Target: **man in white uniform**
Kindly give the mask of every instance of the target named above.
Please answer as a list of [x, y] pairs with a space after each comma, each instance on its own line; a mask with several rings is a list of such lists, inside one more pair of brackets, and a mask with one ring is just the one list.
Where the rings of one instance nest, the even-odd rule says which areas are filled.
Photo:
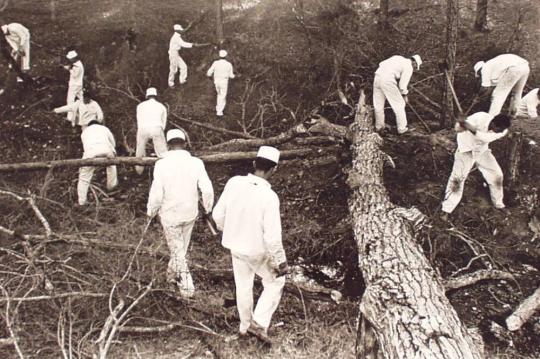
[[227, 56], [227, 50], [220, 50], [219, 55], [220, 59], [213, 62], [210, 68], [207, 72], [207, 77], [213, 77], [217, 95], [216, 108], [216, 112], [217, 116], [223, 116], [223, 112], [226, 105], [226, 98], [228, 89], [228, 85], [229, 79], [235, 78], [233, 71], [233, 67], [231, 63], [225, 59]]
[[[21, 62], [20, 65], [22, 71], [26, 72], [30, 70], [30, 33], [28, 29], [24, 26], [18, 23], [11, 23], [2, 26], [1, 28], [4, 35], [7, 41], [12, 49], [11, 55], [16, 61], [20, 58]], [[17, 81], [22, 81], [22, 79], [18, 78]]]
[[373, 88], [373, 103], [375, 115], [375, 127], [377, 131], [384, 129], [385, 123], [384, 105], [387, 99], [396, 116], [397, 130], [400, 135], [408, 131], [405, 108], [408, 101], [408, 85], [413, 73], [415, 64], [417, 70], [419, 70], [422, 61], [419, 55], [415, 55], [409, 58], [397, 55], [381, 62], [375, 73]]
[[[275, 172], [279, 159], [279, 151], [275, 148], [262, 145], [254, 162], [254, 173], [246, 176], [235, 176], [228, 181], [220, 198], [213, 212], [213, 217], [218, 228], [223, 231], [222, 245], [231, 251], [236, 290], [236, 298], [240, 321], [240, 334], [250, 333], [269, 343], [267, 332], [272, 316], [280, 302], [285, 280], [283, 276], [288, 270], [285, 252], [282, 243], [280, 212], [280, 200], [267, 180]], [[263, 291], [253, 312], [253, 284], [255, 274], [262, 277]]]
[[492, 94], [492, 100], [489, 112], [490, 115], [495, 116], [500, 113], [509, 94], [513, 93], [510, 105], [510, 111], [515, 113], [523, 95], [523, 90], [530, 72], [528, 61], [514, 54], [502, 54], [486, 62], [480, 61], [474, 65], [475, 76], [479, 77], [479, 72], [481, 75], [481, 80], [482, 92], [488, 92], [490, 87], [495, 87]]
[[[116, 146], [114, 137], [108, 128], [100, 124], [96, 121], [91, 121], [83, 131], [81, 137], [84, 151], [82, 159], [101, 157], [113, 158], [116, 154], [115, 147]], [[79, 205], [84, 206], [87, 202], [87, 194], [95, 169], [92, 165], [85, 167], [81, 167], [79, 171], [79, 177], [77, 189]], [[107, 174], [107, 190], [113, 190], [118, 184], [116, 166], [108, 166], [106, 170]]]
[[505, 208], [503, 200], [503, 173], [500, 167], [488, 146], [490, 142], [497, 140], [507, 135], [510, 124], [510, 118], [506, 115], [500, 114], [494, 117], [485, 112], [479, 112], [465, 118], [459, 118], [456, 126], [458, 147], [455, 153], [453, 169], [448, 182], [441, 210], [447, 214], [452, 213], [461, 200], [465, 181], [472, 169], [476, 165], [489, 186], [492, 201], [494, 206], [499, 209]]
[[174, 81], [176, 73], [179, 72], [179, 83], [184, 84], [187, 79], [187, 66], [185, 62], [181, 57], [179, 53], [183, 48], [189, 48], [196, 47], [205, 46], [205, 44], [200, 44], [187, 42], [183, 40], [181, 34], [185, 31], [183, 27], [178, 24], [174, 24], [173, 28], [175, 32], [172, 36], [170, 40], [168, 53], [170, 62], [170, 69], [168, 79], [168, 84], [171, 89], [175, 85]]
[[86, 90], [83, 94], [83, 98], [76, 101], [70, 104], [56, 108], [53, 111], [56, 113], [72, 112], [76, 115], [72, 117], [72, 128], [76, 125], [80, 125], [83, 131], [88, 125], [92, 121], [96, 121], [101, 124], [103, 124], [103, 112], [100, 106], [97, 102], [93, 100], [89, 93]]
[[532, 119], [538, 118], [537, 108], [540, 103], [540, 97], [539, 88], [534, 88], [536, 89], [531, 90], [527, 95], [522, 98], [516, 111], [516, 117], [528, 117]]
[[189, 297], [193, 296], [195, 289], [186, 258], [189, 246], [192, 231], [198, 214], [199, 189], [201, 193], [203, 206], [206, 213], [211, 213], [214, 201], [214, 194], [212, 185], [202, 161], [185, 150], [186, 140], [186, 135], [182, 130], [172, 129], [167, 132], [167, 143], [169, 147], [169, 151], [165, 153], [163, 158], [155, 163], [154, 176], [149, 195], [147, 207], [147, 214], [151, 219], [158, 214], [163, 227], [164, 233], [170, 252], [170, 259], [167, 271], [167, 281], [178, 288], [182, 297]]
[[[137, 119], [137, 132], [136, 157], [144, 157], [146, 154], [146, 146], [149, 140], [152, 140], [156, 156], [161, 157], [167, 151], [167, 147], [164, 134], [167, 121], [167, 108], [157, 100], [157, 90], [154, 88], [147, 88], [146, 95], [147, 100], [140, 103], [137, 107], [136, 115]], [[138, 174], [142, 174], [144, 170], [144, 166], [136, 166], [136, 170]]]
[[[72, 50], [67, 53], [66, 57], [71, 64], [64, 67], [70, 72], [70, 76], [68, 86], [67, 99], [66, 101], [68, 106], [73, 103], [78, 99], [83, 99], [83, 87], [84, 71], [84, 67], [82, 63], [79, 59], [77, 52]], [[67, 120], [74, 123], [75, 112], [69, 111], [67, 115]]]

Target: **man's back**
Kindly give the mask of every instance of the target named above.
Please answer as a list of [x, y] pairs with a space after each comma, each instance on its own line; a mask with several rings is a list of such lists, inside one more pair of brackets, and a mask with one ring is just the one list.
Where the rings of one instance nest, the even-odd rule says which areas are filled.
[[93, 125], [89, 126], [81, 132], [81, 139], [83, 144], [83, 148], [85, 152], [91, 151], [97, 147], [105, 147], [114, 152], [115, 142], [113, 135], [110, 130], [106, 127], [98, 124]]
[[152, 98], [147, 100], [140, 103], [137, 107], [137, 122], [138, 128], [158, 127], [165, 128], [166, 123], [166, 107], [158, 101]]
[[214, 79], [218, 80], [221, 79], [225, 79], [234, 78], [233, 69], [232, 64], [228, 61], [224, 59], [214, 61], [208, 73], [209, 76], [213, 75]]

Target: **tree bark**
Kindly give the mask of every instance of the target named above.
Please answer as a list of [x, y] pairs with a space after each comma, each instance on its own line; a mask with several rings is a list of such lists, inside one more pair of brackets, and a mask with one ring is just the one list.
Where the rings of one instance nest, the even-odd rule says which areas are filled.
[[487, 16], [488, 4], [488, 0], [477, 0], [476, 15], [475, 23], [474, 26], [475, 30], [480, 31], [486, 31], [487, 29]]
[[533, 294], [521, 303], [518, 307], [515, 312], [506, 319], [507, 328], [511, 331], [515, 331], [521, 328], [521, 327], [540, 307], [540, 286]]
[[[447, 17], [445, 65], [449, 80], [453, 85], [456, 65], [456, 55], [458, 34], [459, 18], [459, 0], [447, 0]], [[443, 98], [441, 111], [440, 124], [440, 128], [448, 128], [452, 126], [454, 122], [453, 118], [454, 114], [453, 97], [449, 83], [445, 80], [445, 85], [443, 91]]]
[[218, 46], [222, 45], [224, 41], [223, 22], [223, 13], [222, 0], [215, 0], [216, 2], [216, 38]]
[[372, 110], [365, 105], [365, 97], [362, 93], [352, 128], [353, 135], [352, 148], [353, 164], [347, 181], [352, 190], [349, 205], [354, 233], [358, 248], [359, 264], [366, 286], [359, 308], [359, 322], [356, 348], [358, 358], [434, 358], [484, 358], [482, 351], [473, 339], [472, 335], [460, 320], [456, 312], [445, 295], [445, 289], [439, 276], [431, 266], [414, 237], [412, 222], [416, 225], [421, 214], [418, 210], [397, 207], [390, 202], [383, 181], [383, 165], [386, 155], [380, 150], [383, 140], [373, 131]]
[[380, 26], [384, 29], [388, 28], [389, 5], [389, 0], [380, 0], [380, 5], [379, 22]]
[[253, 139], [233, 139], [210, 147], [207, 149], [213, 151], [232, 150], [237, 151], [242, 150], [246, 150], [258, 146], [266, 145], [273, 146], [287, 142], [299, 135], [307, 132], [306, 128], [301, 124], [300, 124], [278, 135], [269, 138]]

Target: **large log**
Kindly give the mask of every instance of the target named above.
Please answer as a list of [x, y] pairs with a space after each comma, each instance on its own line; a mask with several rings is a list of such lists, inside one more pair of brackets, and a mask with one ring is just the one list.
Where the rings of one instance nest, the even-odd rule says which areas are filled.
[[358, 333], [356, 346], [358, 358], [383, 358], [387, 359], [402, 358], [485, 358], [480, 346], [460, 320], [456, 312], [445, 295], [445, 289], [442, 281], [425, 256], [419, 244], [415, 241], [413, 223], [418, 224], [421, 214], [417, 209], [400, 208], [391, 203], [383, 182], [383, 166], [386, 156], [381, 150], [382, 138], [373, 131], [371, 110], [365, 105], [363, 93], [358, 104], [357, 114], [351, 129], [353, 134], [352, 147], [353, 154], [352, 169], [349, 174], [348, 183], [352, 191], [349, 203], [355, 238], [358, 246], [359, 264], [366, 286], [360, 305]]
[[[116, 157], [112, 158], [71, 159], [21, 163], [12, 163], [0, 164], [0, 172], [18, 171], [41, 170], [53, 168], [68, 167], [99, 166], [122, 165], [120, 164], [131, 165], [152, 165], [159, 159], [155, 157], [145, 157], [141, 158], [133, 157]], [[257, 153], [256, 151], [251, 151], [247, 152], [231, 152], [204, 154], [195, 154], [206, 163], [221, 163], [235, 161], [254, 159]], [[294, 149], [281, 151], [281, 159], [287, 159], [304, 157], [318, 153], [322, 150], [318, 149], [303, 148], [305, 149]], [[332, 153], [331, 149], [323, 149], [325, 154]]]

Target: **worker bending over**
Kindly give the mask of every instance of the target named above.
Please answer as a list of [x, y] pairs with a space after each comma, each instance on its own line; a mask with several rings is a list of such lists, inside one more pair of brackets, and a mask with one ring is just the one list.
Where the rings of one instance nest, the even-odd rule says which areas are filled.
[[[284, 275], [288, 270], [285, 252], [283, 248], [280, 215], [280, 202], [277, 195], [272, 189], [268, 180], [276, 171], [280, 153], [275, 147], [261, 146], [254, 162], [254, 173], [246, 176], [235, 176], [228, 181], [213, 212], [213, 217], [218, 228], [223, 231], [222, 245], [231, 251], [234, 276], [236, 288], [236, 298], [240, 321], [240, 335], [251, 333], [263, 341], [270, 342], [267, 332], [272, 316], [280, 301], [285, 281]], [[255, 274], [262, 278], [263, 291], [253, 312], [253, 284]]]
[[[102, 157], [111, 158], [115, 157], [116, 153], [115, 149], [116, 145], [115, 140], [110, 130], [96, 121], [92, 120], [82, 132], [81, 137], [84, 151], [82, 159]], [[86, 166], [79, 169], [79, 177], [77, 189], [78, 195], [78, 203], [82, 206], [87, 203], [87, 193], [95, 170], [95, 166]], [[116, 165], [107, 166], [107, 189], [111, 190], [118, 185]]]
[[495, 208], [501, 209], [505, 208], [503, 200], [503, 173], [496, 159], [489, 148], [488, 144], [507, 135], [510, 124], [510, 117], [501, 113], [494, 117], [485, 112], [478, 112], [466, 118], [460, 117], [456, 125], [458, 147], [454, 156], [454, 165], [446, 189], [445, 198], [442, 204], [442, 211], [447, 214], [452, 213], [461, 200], [465, 181], [472, 169], [476, 165], [489, 186], [492, 201]]
[[[24, 26], [18, 23], [11, 23], [0, 26], [7, 41], [12, 48], [11, 55], [16, 62], [20, 59], [20, 67], [23, 72], [28, 72], [30, 69], [30, 31]], [[23, 80], [18, 76], [17, 81], [21, 82]]]
[[156, 162], [153, 175], [153, 180], [150, 190], [147, 207], [147, 215], [152, 218], [158, 214], [163, 227], [164, 233], [170, 252], [170, 258], [167, 271], [167, 281], [178, 289], [182, 297], [192, 297], [195, 290], [191, 274], [188, 267], [187, 256], [192, 231], [198, 214], [199, 194], [200, 189], [205, 213], [211, 213], [214, 201], [214, 194], [212, 185], [202, 161], [185, 150], [187, 137], [183, 130], [173, 129], [167, 132], [167, 144], [170, 150], [164, 154], [163, 158]]
[[227, 56], [227, 50], [220, 50], [219, 55], [220, 59], [213, 62], [210, 68], [207, 72], [207, 77], [213, 77], [216, 90], [217, 94], [216, 109], [216, 115], [220, 117], [223, 116], [223, 112], [226, 105], [226, 98], [228, 90], [228, 85], [229, 79], [235, 78], [233, 71], [233, 67], [231, 63], [225, 59]]
[[[148, 88], [146, 92], [146, 101], [141, 102], [137, 107], [136, 113], [137, 123], [137, 132], [136, 157], [144, 157], [146, 154], [146, 146], [149, 140], [152, 140], [156, 156], [161, 157], [167, 151], [167, 147], [164, 134], [167, 121], [167, 108], [157, 100], [157, 90], [154, 88]], [[136, 166], [136, 170], [138, 174], [142, 174], [144, 170], [144, 166]]]
[[104, 119], [103, 112], [99, 104], [94, 100], [93, 100], [91, 95], [88, 91], [84, 91], [82, 99], [79, 99], [72, 103], [61, 107], [55, 108], [53, 111], [56, 113], [61, 113], [70, 112], [74, 113], [72, 120], [72, 128], [76, 125], [81, 126], [81, 129], [84, 130], [92, 120], [102, 124]]
[[170, 88], [174, 87], [175, 83], [174, 81], [176, 73], [179, 72], [179, 83], [184, 84], [187, 79], [187, 72], [188, 68], [184, 60], [181, 58], [180, 53], [181, 49], [186, 48], [198, 47], [202, 46], [206, 46], [206, 44], [191, 43], [184, 41], [181, 35], [185, 31], [183, 27], [178, 24], [173, 25], [174, 33], [170, 40], [168, 53], [170, 62], [170, 67], [168, 79], [168, 84]]
[[521, 99], [515, 113], [516, 117], [528, 117], [532, 119], [538, 118], [537, 108], [540, 103], [540, 97], [539, 88], [535, 88], [526, 95]]
[[[70, 72], [70, 76], [68, 85], [67, 100], [66, 98], [67, 105], [71, 105], [78, 99], [83, 99], [83, 87], [84, 71], [84, 67], [78, 56], [77, 52], [72, 50], [67, 53], [66, 57], [70, 63], [70, 64], [63, 67]], [[74, 111], [67, 111], [67, 120], [71, 122], [73, 127], [75, 124], [75, 115], [76, 115]]]
[[500, 113], [507, 98], [510, 92], [513, 93], [510, 105], [510, 112], [515, 113], [523, 95], [523, 90], [530, 72], [528, 61], [514, 54], [502, 54], [486, 62], [480, 61], [474, 65], [475, 77], [481, 77], [482, 93], [488, 92], [490, 87], [494, 87], [491, 98], [492, 101], [489, 110], [489, 114], [494, 116]]
[[396, 55], [379, 63], [379, 66], [375, 73], [373, 88], [373, 103], [375, 115], [375, 127], [377, 131], [381, 130], [385, 128], [385, 118], [384, 109], [385, 101], [387, 100], [395, 114], [398, 134], [402, 134], [408, 131], [405, 108], [408, 101], [408, 85], [414, 70], [415, 66], [418, 71], [422, 63], [420, 55], [414, 55], [410, 58]]

